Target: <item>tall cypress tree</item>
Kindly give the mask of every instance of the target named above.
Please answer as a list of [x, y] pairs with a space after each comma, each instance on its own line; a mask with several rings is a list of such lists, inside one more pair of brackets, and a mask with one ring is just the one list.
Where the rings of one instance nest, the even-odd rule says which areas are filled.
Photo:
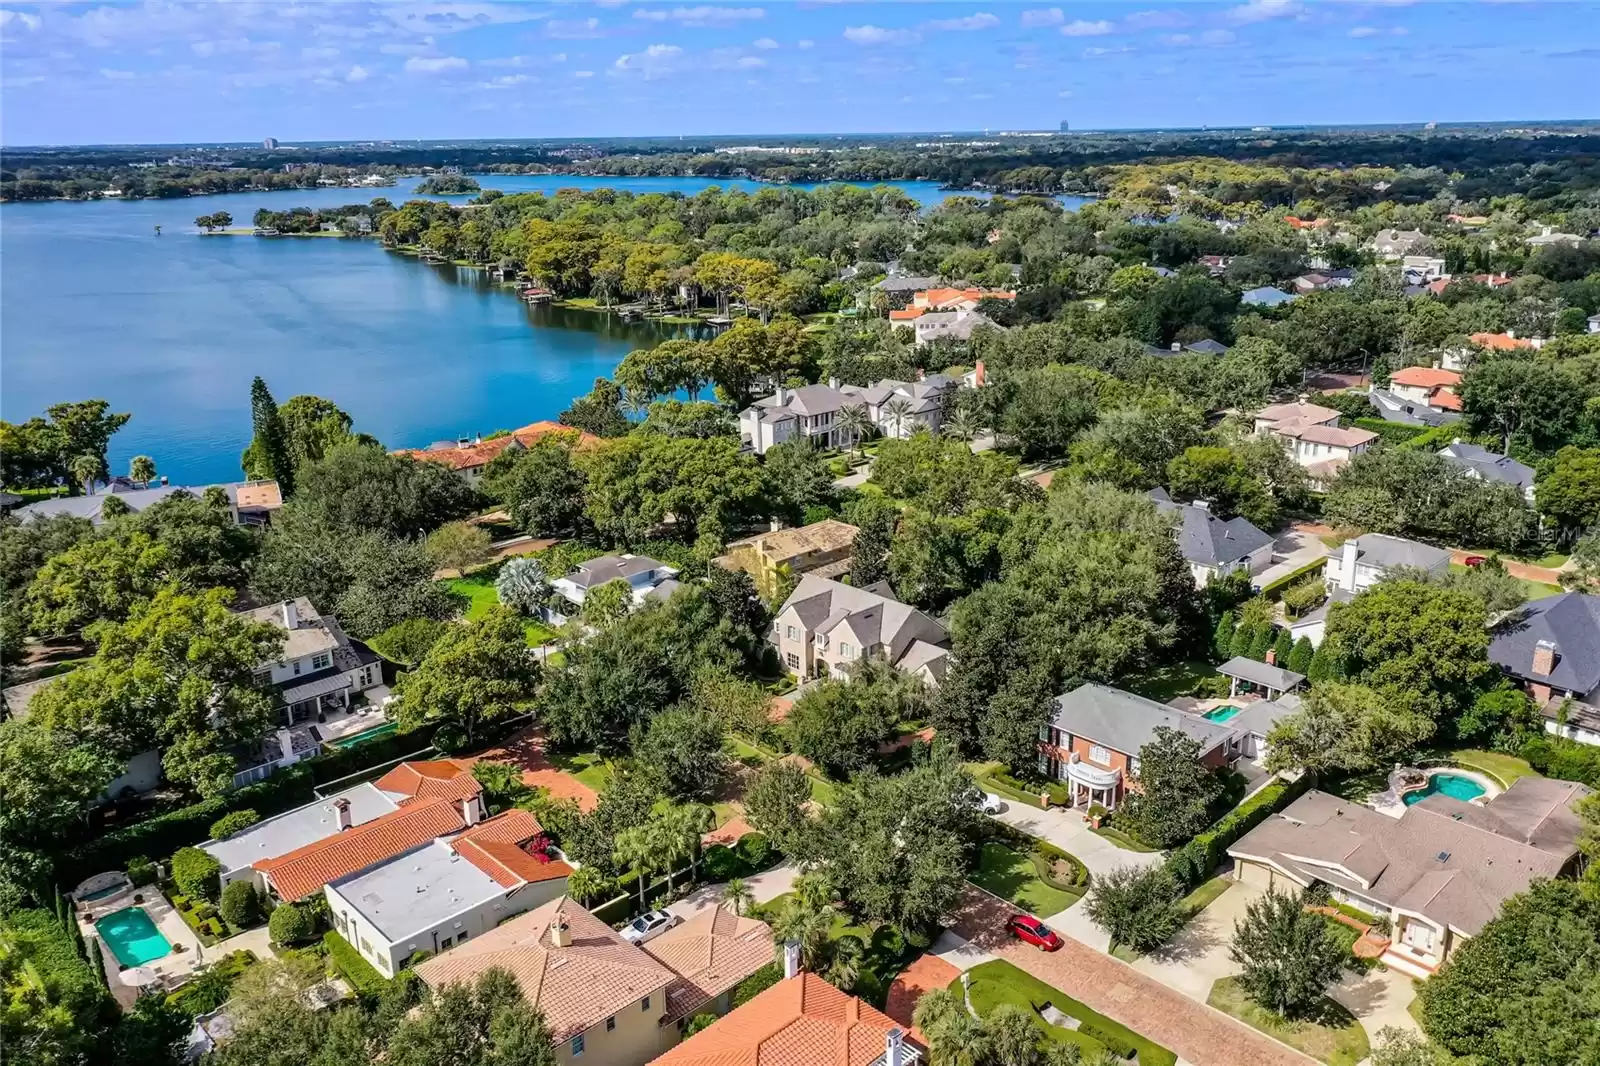
[[243, 461], [246, 476], [252, 479], [276, 479], [284, 496], [292, 495], [294, 472], [287, 437], [277, 405], [264, 380], [258, 375], [251, 385], [251, 404], [254, 437], [251, 444], [244, 454]]
[[1282, 628], [1277, 631], [1277, 636], [1273, 647], [1275, 664], [1281, 668], [1286, 668], [1292, 654], [1293, 640], [1288, 628]]
[[1236, 619], [1233, 611], [1224, 611], [1219, 619], [1213, 635], [1213, 649], [1215, 657], [1220, 660], [1225, 660], [1230, 657], [1230, 650], [1236, 627]]

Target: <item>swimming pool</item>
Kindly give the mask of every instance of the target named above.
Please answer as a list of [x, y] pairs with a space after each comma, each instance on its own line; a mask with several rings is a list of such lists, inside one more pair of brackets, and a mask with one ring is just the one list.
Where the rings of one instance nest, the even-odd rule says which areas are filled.
[[1444, 772], [1430, 774], [1426, 787], [1422, 789], [1406, 793], [1402, 797], [1404, 805], [1410, 806], [1434, 794], [1442, 794], [1467, 803], [1486, 794], [1485, 788], [1475, 780], [1461, 775]]
[[1241, 708], [1234, 706], [1219, 706], [1204, 713], [1203, 717], [1207, 720], [1216, 723], [1225, 723], [1240, 713]]
[[398, 722], [387, 722], [371, 729], [330, 742], [331, 747], [343, 749], [348, 748], [395, 733], [398, 729]]
[[172, 947], [156, 926], [150, 917], [141, 907], [133, 906], [113, 913], [97, 921], [94, 926], [101, 938], [124, 967], [138, 966], [165, 957], [171, 953]]

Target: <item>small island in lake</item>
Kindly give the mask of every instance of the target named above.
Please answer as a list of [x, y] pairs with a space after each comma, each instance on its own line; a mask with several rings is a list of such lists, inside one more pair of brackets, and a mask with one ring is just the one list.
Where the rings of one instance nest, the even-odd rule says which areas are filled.
[[422, 181], [413, 192], [418, 195], [456, 195], [467, 194], [482, 191], [479, 183], [472, 177], [459, 174], [441, 174], [431, 176]]

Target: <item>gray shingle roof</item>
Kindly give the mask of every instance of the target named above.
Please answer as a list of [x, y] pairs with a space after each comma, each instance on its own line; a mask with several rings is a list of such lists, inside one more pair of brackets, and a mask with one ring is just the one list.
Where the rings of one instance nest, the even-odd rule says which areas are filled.
[[1306, 679], [1304, 675], [1243, 656], [1235, 656], [1218, 668], [1221, 674], [1282, 691], [1291, 690]]
[[1460, 415], [1454, 412], [1433, 409], [1427, 405], [1407, 400], [1387, 391], [1375, 388], [1368, 395], [1369, 403], [1383, 419], [1407, 425], [1418, 425], [1432, 427], [1460, 420]]
[[612, 555], [595, 558], [581, 564], [565, 578], [575, 586], [587, 589], [596, 587], [618, 579], [628, 579], [635, 575], [655, 570], [671, 570], [665, 564], [649, 557], [621, 555]]
[[779, 618], [792, 609], [806, 629], [813, 633], [830, 633], [846, 623], [864, 646], [880, 643], [885, 646], [887, 660], [896, 666], [916, 641], [938, 646], [948, 646], [948, 635], [943, 626], [924, 612], [892, 598], [885, 583], [862, 589], [812, 574], [805, 574], [778, 613]]
[[1496, 453], [1480, 446], [1460, 441], [1456, 441], [1440, 450], [1438, 454], [1484, 479], [1506, 483], [1525, 491], [1534, 484], [1535, 474], [1534, 469], [1508, 456]]
[[1226, 521], [1210, 513], [1205, 507], [1172, 502], [1164, 490], [1156, 489], [1150, 495], [1162, 513], [1179, 513], [1181, 520], [1176, 536], [1180, 552], [1187, 561], [1202, 565], [1215, 566], [1238, 562], [1263, 547], [1272, 543], [1272, 538], [1241, 516]]
[[[1491, 635], [1488, 657], [1509, 675], [1587, 696], [1600, 686], [1600, 596], [1569, 592], [1530, 602], [1495, 626]], [[1532, 662], [1536, 646], [1541, 640], [1554, 643], [1556, 651], [1554, 666], [1549, 675], [1533, 673]]]
[[1302, 705], [1301, 697], [1292, 693], [1286, 693], [1273, 700], [1255, 700], [1244, 703], [1239, 713], [1227, 721], [1227, 725], [1242, 733], [1247, 733], [1265, 738], [1278, 721], [1298, 712]]
[[[1431, 570], [1446, 566], [1450, 559], [1450, 552], [1411, 540], [1382, 534], [1369, 533], [1355, 539], [1359, 563], [1384, 569], [1396, 567], [1414, 567]], [[1342, 547], [1331, 550], [1328, 554], [1330, 558], [1342, 555]]]
[[1136, 755], [1145, 744], [1150, 743], [1158, 726], [1176, 729], [1199, 742], [1203, 753], [1226, 743], [1237, 732], [1230, 726], [1211, 722], [1206, 719], [1116, 688], [1095, 684], [1085, 684], [1055, 698], [1052, 722], [1058, 729], [1089, 739], [1126, 754]]
[[1241, 297], [1241, 302], [1248, 305], [1275, 306], [1296, 300], [1297, 296], [1270, 286], [1263, 286], [1245, 291]]

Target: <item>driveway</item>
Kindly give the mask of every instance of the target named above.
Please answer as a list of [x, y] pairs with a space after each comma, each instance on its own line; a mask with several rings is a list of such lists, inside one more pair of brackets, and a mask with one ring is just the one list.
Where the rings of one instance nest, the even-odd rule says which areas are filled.
[[1009, 936], [1003, 926], [1016, 909], [975, 887], [969, 887], [951, 923], [951, 928], [978, 948], [1009, 962], [1099, 1012], [1131, 1028], [1197, 1066], [1306, 1066], [1314, 1060], [1143, 974], [1124, 963], [1067, 937], [1056, 952], [1044, 953]]
[[1258, 887], [1233, 881], [1223, 894], [1196, 916], [1166, 945], [1132, 964], [1134, 969], [1194, 999], [1205, 1002], [1216, 979], [1240, 973], [1240, 967], [1229, 958], [1229, 947], [1233, 934], [1235, 920], [1243, 917], [1247, 906], [1262, 894]]
[[[786, 863], [744, 879], [746, 885], [752, 892], [756, 903], [765, 903], [792, 890], [795, 879], [799, 873], [799, 867], [790, 863]], [[678, 901], [668, 904], [666, 908], [669, 912], [687, 918], [721, 903], [725, 882], [700, 886]]]
[[1056, 808], [1041, 810], [1002, 797], [1003, 808], [996, 818], [1030, 835], [1046, 841], [1076, 856], [1093, 876], [1103, 875], [1120, 866], [1150, 866], [1160, 864], [1164, 857], [1160, 852], [1145, 853], [1125, 850], [1108, 840], [1093, 833], [1082, 816], [1077, 812]]
[[1420, 1027], [1407, 1009], [1416, 997], [1416, 987], [1410, 977], [1391, 969], [1383, 972], [1376, 970], [1365, 973], [1347, 973], [1342, 980], [1328, 991], [1329, 996], [1347, 1008], [1357, 1017], [1375, 1047], [1379, 1031], [1390, 1026], [1419, 1033]]
[[1275, 537], [1273, 549], [1273, 563], [1253, 577], [1255, 586], [1264, 587], [1327, 555], [1328, 549], [1315, 533], [1308, 530], [1292, 528]]

